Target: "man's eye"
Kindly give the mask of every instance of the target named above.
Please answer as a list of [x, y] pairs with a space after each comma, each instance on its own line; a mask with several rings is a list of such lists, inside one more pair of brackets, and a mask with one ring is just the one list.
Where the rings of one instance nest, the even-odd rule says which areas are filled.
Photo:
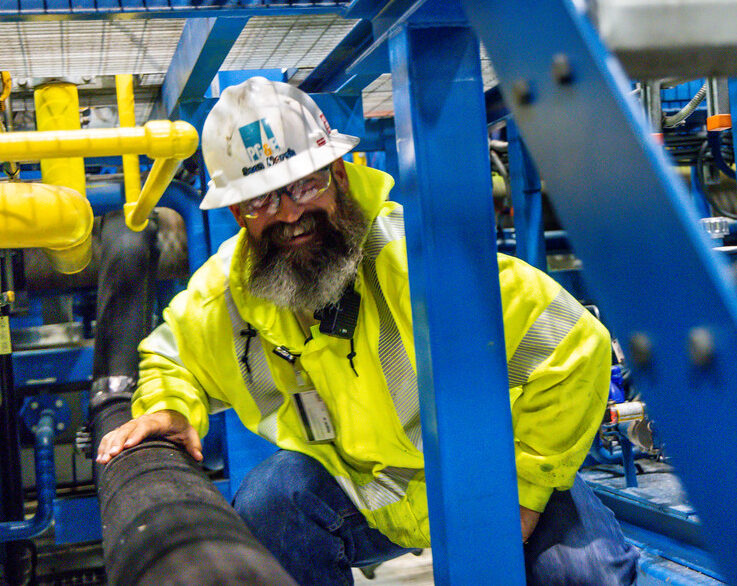
[[250, 200], [247, 205], [251, 209], [257, 209], [263, 207], [271, 197], [271, 194], [266, 194]]

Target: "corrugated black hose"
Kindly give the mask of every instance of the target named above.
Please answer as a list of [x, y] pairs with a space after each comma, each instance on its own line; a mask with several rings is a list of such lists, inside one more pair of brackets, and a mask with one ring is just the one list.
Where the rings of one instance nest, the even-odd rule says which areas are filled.
[[[257, 542], [244, 523], [195, 462], [182, 448], [166, 441], [147, 441], [118, 455], [106, 465], [96, 467], [96, 481], [101, 514], [104, 552], [108, 583], [118, 586], [209, 585], [247, 584], [268, 586], [295, 584], [270, 553]], [[155, 225], [134, 234], [125, 227], [122, 214], [114, 211], [103, 220], [94, 369], [95, 376], [90, 401], [90, 426], [92, 430], [94, 454], [103, 435], [130, 420], [130, 397], [135, 387], [138, 359], [137, 344], [149, 331], [157, 258]]]

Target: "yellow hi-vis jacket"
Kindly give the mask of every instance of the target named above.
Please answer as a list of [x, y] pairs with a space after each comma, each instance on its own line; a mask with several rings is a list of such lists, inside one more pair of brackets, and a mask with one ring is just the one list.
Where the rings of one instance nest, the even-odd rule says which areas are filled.
[[[248, 269], [244, 261], [245, 231], [229, 240], [193, 276], [186, 290], [176, 296], [164, 313], [165, 322], [141, 343], [140, 383], [132, 401], [133, 416], [169, 408], [182, 413], [203, 436], [208, 430], [208, 413], [231, 406], [247, 428], [284, 449], [305, 453], [323, 463], [370, 523], [402, 547], [429, 547], [430, 540], [402, 207], [386, 200], [394, 181], [386, 173], [346, 163], [351, 193], [373, 221], [364, 245], [364, 256], [354, 285], [362, 300], [353, 341], [321, 334], [317, 325], [305, 333], [292, 312], [251, 296], [244, 284]], [[498, 255], [520, 505], [542, 512], [553, 490], [569, 488], [601, 422], [609, 386], [611, 350], [607, 330], [552, 279], [516, 258]], [[308, 443], [290, 394], [298, 387], [297, 369], [312, 382], [327, 407], [335, 430], [335, 439], [328, 443]], [[295, 366], [272, 351], [281, 346], [300, 358]], [[489, 466], [480, 454], [478, 466]]]

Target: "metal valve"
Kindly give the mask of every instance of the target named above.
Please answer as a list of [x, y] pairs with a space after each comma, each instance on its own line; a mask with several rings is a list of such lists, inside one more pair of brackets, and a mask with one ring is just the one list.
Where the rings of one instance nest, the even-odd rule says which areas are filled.
[[77, 429], [75, 436], [74, 448], [77, 453], [88, 459], [92, 459], [92, 434], [90, 428], [86, 426], [84, 426]]

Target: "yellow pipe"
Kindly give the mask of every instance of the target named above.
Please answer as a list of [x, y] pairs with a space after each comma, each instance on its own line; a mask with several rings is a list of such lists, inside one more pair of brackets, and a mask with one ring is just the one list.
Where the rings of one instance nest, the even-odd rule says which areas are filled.
[[162, 158], [170, 158], [185, 159], [193, 154], [198, 145], [198, 134], [193, 126], [183, 121], [162, 121], [148, 121], [143, 127], [86, 129], [73, 131], [21, 132], [6, 133], [0, 136], [0, 160], [11, 161], [31, 161], [62, 157], [97, 156], [113, 156], [125, 154], [144, 154], [153, 159]]
[[124, 212], [127, 226], [133, 231], [141, 231], [147, 224], [149, 215], [174, 176], [180, 161], [180, 159], [156, 159], [148, 176], [137, 201], [124, 204]]
[[[62, 273], [75, 273], [85, 268], [91, 259], [91, 223], [82, 211], [77, 224], [75, 214], [68, 214], [69, 210], [76, 209], [72, 202], [79, 196], [88, 209], [90, 204], [86, 201], [86, 178], [83, 158], [79, 156], [74, 158], [57, 158], [41, 159], [40, 163], [43, 183], [68, 188], [76, 195], [72, 199], [53, 196], [49, 202], [49, 215], [67, 218], [67, 222], [58, 222], [69, 232], [72, 244], [66, 240], [59, 246], [47, 242], [44, 247], [54, 267]], [[39, 131], [50, 131], [79, 132], [81, 127], [79, 116], [79, 103], [77, 87], [70, 83], [55, 83], [38, 87], [34, 93], [36, 112], [36, 126]], [[33, 227], [41, 239], [45, 231], [39, 224]], [[84, 237], [80, 240], [76, 239], [76, 235], [81, 233]], [[92, 215], [90, 208], [88, 215]]]
[[[34, 96], [36, 111], [36, 126], [39, 131], [60, 132], [79, 132], [80, 127], [78, 91], [75, 85], [68, 83], [60, 83], [42, 86], [36, 89]], [[36, 159], [41, 161], [42, 179], [44, 183], [69, 187], [84, 195], [86, 194], [86, 182], [83, 155], [87, 153], [77, 153], [75, 158], [57, 158], [64, 155], [47, 157], [39, 154]], [[3, 141], [8, 140], [11, 136], [23, 133], [6, 133], [3, 137]]]
[[86, 267], [91, 258], [90, 241], [93, 223], [93, 212], [87, 199], [71, 188], [37, 183], [0, 182], [0, 248], [44, 248], [56, 270], [68, 274], [79, 272]]
[[[121, 127], [135, 127], [135, 111], [133, 87], [133, 76], [130, 74], [119, 74], [115, 76], [119, 119]], [[122, 156], [124, 178], [125, 196], [126, 202], [135, 202], [139, 197], [141, 189], [141, 177], [138, 156], [134, 154], [126, 154]]]

